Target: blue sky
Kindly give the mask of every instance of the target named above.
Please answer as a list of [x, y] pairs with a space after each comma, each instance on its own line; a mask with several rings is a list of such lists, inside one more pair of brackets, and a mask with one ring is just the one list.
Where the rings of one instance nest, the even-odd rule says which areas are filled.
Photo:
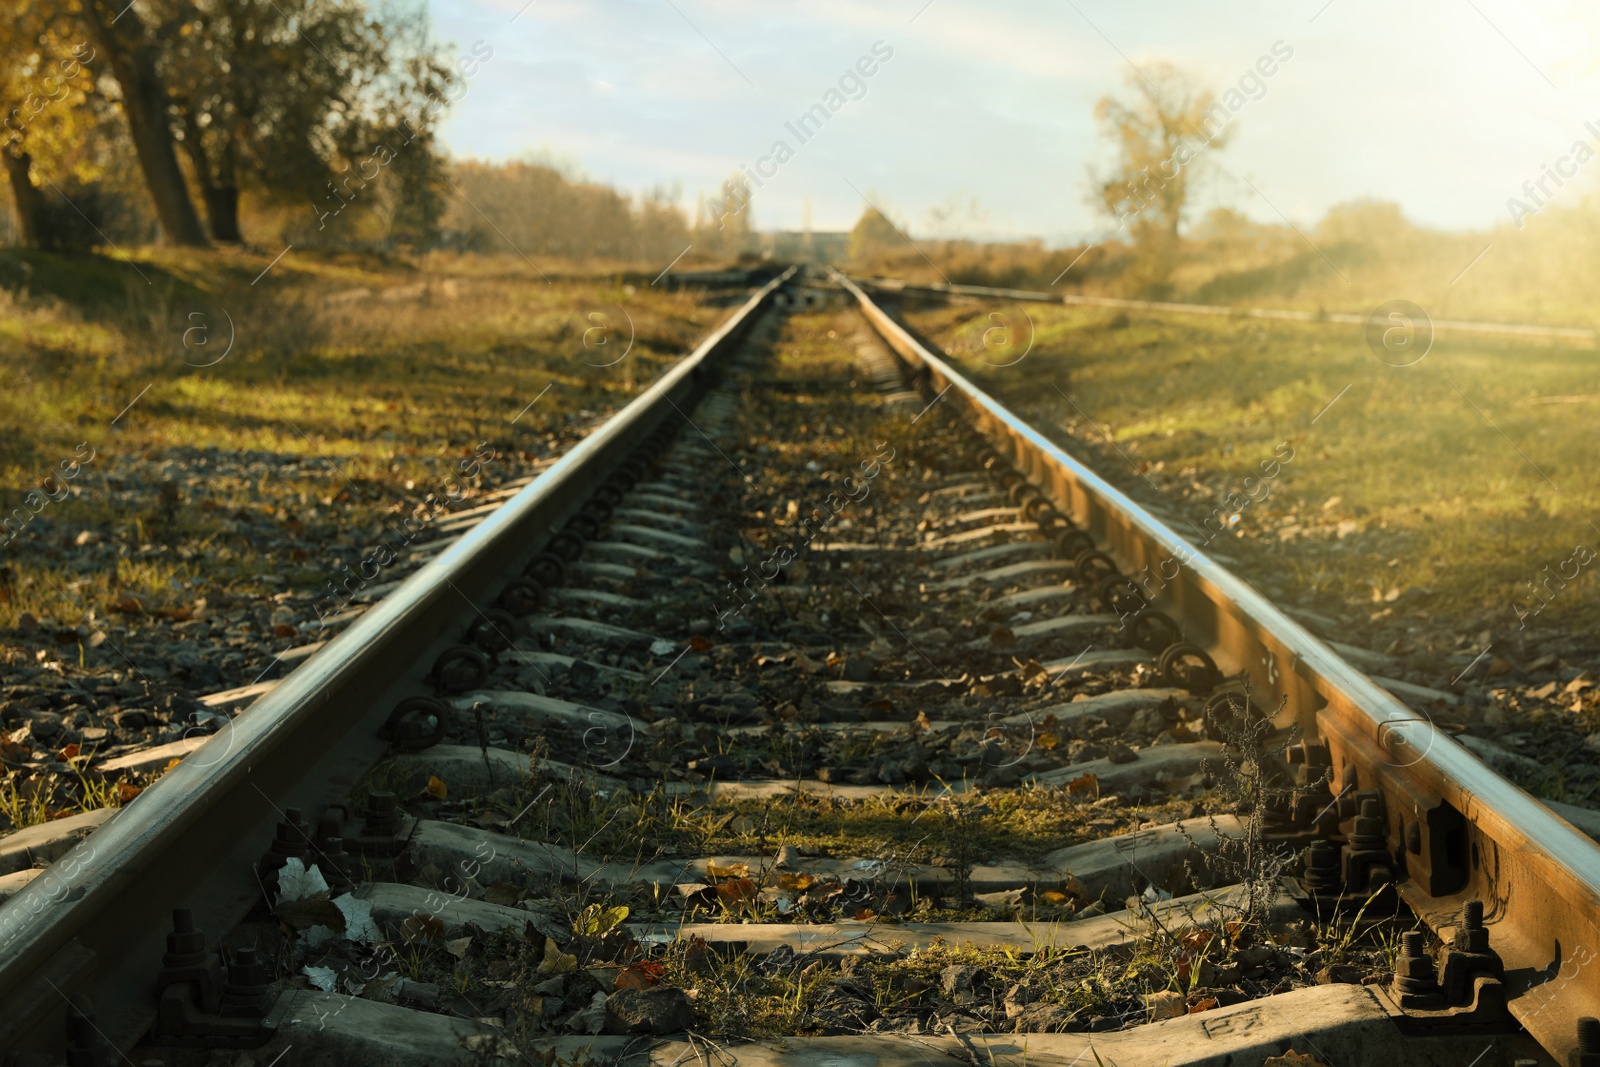
[[[494, 160], [547, 156], [625, 190], [674, 189], [686, 207], [784, 139], [794, 153], [755, 194], [754, 211], [759, 228], [798, 228], [808, 207], [815, 229], [848, 228], [870, 200], [917, 234], [1042, 238], [1059, 244], [1108, 231], [1088, 202], [1088, 168], [1108, 159], [1092, 118], [1093, 104], [1137, 67], [1164, 60], [1188, 68], [1217, 91], [1236, 84], [1279, 41], [1293, 51], [1235, 117], [1235, 135], [1200, 194], [1200, 206], [1227, 205], [1260, 220], [1313, 224], [1331, 205], [1363, 196], [1395, 200], [1416, 223], [1446, 229], [1483, 228], [1510, 220], [1506, 200], [1583, 138], [1598, 147], [1600, 124], [1600, 12], [1566, 0], [1219, 0], [1204, 5], [1176, 0], [1033, 0], [981, 5], [972, 0], [612, 0], [429, 0], [436, 34], [465, 51], [478, 40], [494, 49], [442, 126], [443, 141], [455, 155]], [[877, 41], [894, 52], [805, 144], [784, 128], [836, 86]], [[1553, 203], [1573, 202], [1600, 181], [1600, 163], [1591, 163], [1554, 194]]]

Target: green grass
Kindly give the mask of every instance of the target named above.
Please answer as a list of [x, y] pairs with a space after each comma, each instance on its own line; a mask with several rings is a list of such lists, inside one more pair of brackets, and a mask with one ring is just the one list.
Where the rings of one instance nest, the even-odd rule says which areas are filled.
[[[1590, 426], [1600, 404], [1592, 349], [1442, 331], [1424, 360], [1400, 369], [1376, 360], [1356, 326], [1138, 313], [1032, 305], [1011, 308], [1019, 325], [1028, 314], [1036, 330], [1034, 350], [1016, 366], [994, 369], [979, 359], [990, 308], [922, 306], [909, 311], [909, 322], [947, 348], [980, 383], [1035, 426], [1091, 450], [1111, 478], [1142, 493], [1153, 486], [1182, 500], [1180, 530], [1195, 540], [1206, 517], [1239, 515], [1210, 547], [1228, 554], [1252, 553], [1270, 573], [1262, 587], [1269, 595], [1342, 602], [1380, 616], [1408, 611], [1472, 619], [1473, 630], [1518, 631], [1517, 602], [1528, 602], [1528, 584], [1569, 557], [1578, 543], [1600, 544], [1600, 532], [1590, 525], [1600, 494], [1593, 471]], [[1587, 569], [1536, 620], [1540, 626], [1581, 627], [1597, 620]], [[1270, 482], [1244, 484], [1285, 442], [1294, 455]], [[1238, 510], [1227, 507], [1227, 496], [1263, 498]]]

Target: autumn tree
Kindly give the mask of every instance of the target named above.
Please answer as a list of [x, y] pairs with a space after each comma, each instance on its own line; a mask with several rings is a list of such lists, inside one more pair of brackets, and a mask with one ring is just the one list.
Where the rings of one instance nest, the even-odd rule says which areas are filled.
[[1157, 63], [1129, 73], [1125, 97], [1104, 96], [1096, 105], [1095, 117], [1116, 151], [1116, 162], [1109, 173], [1093, 176], [1097, 205], [1121, 227], [1128, 230], [1146, 265], [1156, 275], [1163, 276], [1175, 252], [1194, 177], [1207, 162], [1207, 154], [1226, 145], [1234, 127], [1214, 120], [1217, 110], [1213, 92], [1200, 88], [1192, 77], [1168, 63]]
[[353, 195], [378, 175], [368, 162], [381, 142], [398, 161], [389, 172], [408, 175], [409, 200], [367, 195], [366, 211], [406, 219], [414, 230], [437, 220], [437, 160], [423, 107], [430, 98], [442, 98], [453, 77], [427, 38], [424, 11], [390, 8], [382, 19], [345, 0], [213, 0], [190, 8], [190, 17], [167, 49], [161, 66], [171, 93], [172, 119], [217, 241], [240, 241], [239, 203], [247, 188], [273, 200], [311, 202], [327, 197], [326, 187], [354, 169], [358, 174], [345, 183], [345, 195]]
[[851, 231], [849, 240], [850, 258], [857, 263], [866, 264], [875, 261], [896, 242], [903, 240], [897, 227], [875, 207], [869, 207], [862, 215]]
[[705, 199], [703, 215], [698, 208], [694, 244], [708, 254], [717, 255], [730, 260], [735, 259], [744, 251], [754, 231], [754, 221], [751, 203], [753, 192], [750, 181], [741, 173], [736, 173], [724, 181], [718, 194]]
[[665, 191], [649, 196], [636, 205], [612, 188], [586, 182], [548, 166], [522, 161], [497, 164], [463, 161], [451, 166], [451, 181], [462, 193], [450, 206], [447, 224], [466, 248], [503, 253], [598, 256], [662, 264], [683, 253], [692, 241], [696, 249], [710, 255], [710, 246], [701, 244], [705, 231], [692, 235], [683, 213]]
[[351, 145], [392, 145], [395, 155], [389, 164], [381, 211], [386, 241], [415, 245], [431, 244], [438, 239], [447, 207], [444, 190], [448, 186], [446, 158], [437, 146], [436, 127], [442, 113], [468, 89], [464, 83], [494, 58], [493, 48], [485, 41], [476, 41], [451, 69], [432, 38], [426, 4], [420, 1], [409, 10], [395, 3], [385, 7], [386, 19], [372, 24], [381, 37], [387, 65], [362, 96], [364, 122], [353, 125]]
[[107, 208], [119, 202], [116, 193], [107, 194], [101, 184], [109, 168], [121, 170], [115, 147], [126, 135], [113, 104], [99, 92], [89, 65], [96, 53], [69, 12], [44, 5], [15, 5], [0, 14], [0, 161], [10, 190], [21, 243], [26, 246], [50, 248], [88, 247], [106, 240], [103, 227], [114, 228], [109, 216], [127, 214]]
[[206, 246], [208, 242], [177, 157], [169, 116], [170, 99], [159, 68], [164, 43], [177, 37], [192, 15], [192, 6], [186, 2], [165, 6], [148, 18], [134, 4], [121, 5], [119, 0], [79, 0], [77, 9], [96, 54], [90, 69], [109, 71], [120, 91], [119, 102], [127, 123], [128, 132], [165, 239], [175, 245]]

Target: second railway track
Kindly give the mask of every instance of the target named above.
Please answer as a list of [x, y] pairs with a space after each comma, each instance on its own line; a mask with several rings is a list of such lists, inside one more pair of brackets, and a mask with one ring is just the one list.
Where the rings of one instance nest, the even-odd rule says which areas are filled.
[[1497, 776], [1140, 508], [970, 385], [848, 280], [790, 275], [763, 288], [672, 372], [406, 582], [0, 908], [0, 1063], [595, 1063], [973, 1064], [1600, 1063], [1600, 848]]

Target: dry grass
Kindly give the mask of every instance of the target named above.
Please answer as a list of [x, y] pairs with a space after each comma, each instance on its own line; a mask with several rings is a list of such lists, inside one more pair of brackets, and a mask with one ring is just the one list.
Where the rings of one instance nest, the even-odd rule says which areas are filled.
[[908, 279], [1126, 297], [1143, 297], [1235, 306], [1365, 313], [1393, 298], [1420, 304], [1433, 318], [1591, 327], [1600, 325], [1594, 265], [1600, 248], [1600, 194], [1563, 206], [1552, 205], [1518, 228], [1508, 223], [1483, 232], [1445, 233], [1415, 228], [1392, 203], [1355, 202], [1336, 206], [1316, 225], [1261, 224], [1222, 208], [1187, 226], [1179, 249], [1164, 261], [1154, 262], [1120, 239], [1120, 233], [1085, 246], [1046, 249], [1037, 241], [994, 244], [916, 238], [915, 247], [903, 240], [884, 247], [871, 259], [852, 264], [852, 270]]
[[[1588, 521], [1600, 499], [1590, 466], [1587, 425], [1599, 399], [1592, 386], [1594, 351], [1557, 343], [1441, 333], [1425, 359], [1410, 368], [1388, 367], [1367, 350], [1359, 327], [1024, 305], [1011, 309], [1020, 327], [1025, 312], [1036, 330], [1033, 351], [1015, 367], [993, 368], [980, 359], [990, 306], [924, 306], [908, 311], [908, 321], [948, 350], [986, 388], [1036, 426], [1097, 456], [1102, 470], [1138, 495], [1179, 498], [1183, 532], [1205, 542], [1204, 520], [1229, 527], [1207, 549], [1254, 559], [1246, 570], [1269, 596], [1345, 605], [1377, 619], [1409, 613], [1474, 619], [1473, 632], [1519, 633], [1518, 605], [1530, 604], [1529, 584], [1599, 536]], [[1597, 619], [1587, 568], [1537, 618], [1539, 626], [1581, 627]], [[1247, 483], [1286, 441], [1294, 456], [1270, 482]], [[1229, 507], [1249, 492], [1259, 501]]]
[[[188, 253], [141, 249], [130, 261], [7, 251], [0, 260], [0, 514], [38, 513], [0, 559], [0, 626], [14, 625], [23, 613], [61, 617], [68, 594], [100, 613], [126, 593], [148, 608], [191, 602], [209, 587], [256, 593], [260, 575], [295, 575], [300, 568], [229, 534], [239, 513], [294, 529], [330, 520], [359, 531], [436, 490], [480, 441], [514, 457], [532, 458], [578, 425], [625, 403], [695, 342], [725, 311], [689, 293], [621, 283], [613, 275], [566, 272], [547, 282], [530, 263], [434, 255], [419, 264], [346, 255], [273, 257], [242, 252]], [[179, 448], [255, 454], [266, 465], [250, 475], [210, 477], [201, 485], [179, 484], [175, 501], [116, 499], [126, 464], [143, 465], [145, 477]], [[81, 571], [61, 546], [83, 529], [99, 529], [128, 546], [115, 567]], [[72, 484], [72, 498], [27, 509], [27, 498], [62, 462], [80, 458], [94, 456]], [[593, 328], [614, 321], [615, 333]]]

